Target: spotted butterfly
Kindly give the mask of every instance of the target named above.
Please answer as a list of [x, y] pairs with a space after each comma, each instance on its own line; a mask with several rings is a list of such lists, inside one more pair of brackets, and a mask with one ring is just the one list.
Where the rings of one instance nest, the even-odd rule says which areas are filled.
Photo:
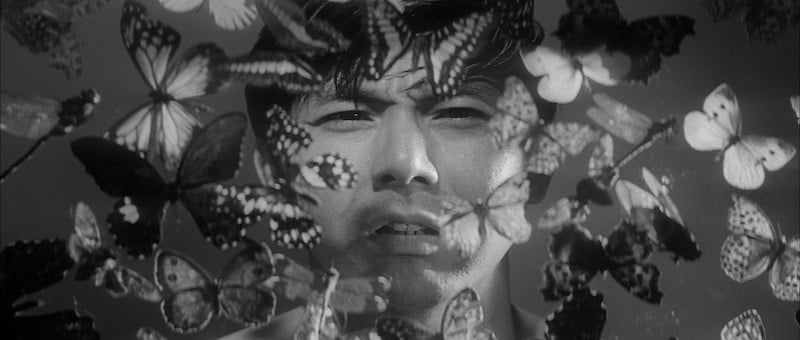
[[439, 218], [440, 229], [439, 231], [440, 237], [446, 247], [457, 249], [462, 257], [472, 257], [480, 247], [489, 227], [493, 228], [503, 236], [517, 244], [527, 242], [531, 233], [531, 227], [524, 214], [524, 205], [528, 198], [529, 183], [524, 173], [511, 176], [495, 188], [483, 199], [472, 202], [456, 196], [449, 196], [442, 203], [442, 213]]
[[246, 228], [259, 221], [271, 203], [263, 188], [255, 185], [229, 186], [218, 183], [234, 177], [240, 167], [243, 140], [247, 123], [245, 116], [240, 113], [229, 113], [220, 116], [195, 133], [184, 151], [174, 182], [167, 184], [152, 165], [138, 154], [112, 142], [94, 137], [81, 138], [72, 143], [73, 152], [105, 193], [118, 199], [107, 219], [116, 245], [126, 249], [129, 256], [142, 258], [151, 256], [160, 242], [161, 234], [161, 222], [166, 209], [171, 202], [180, 201], [189, 211], [205, 239], [223, 250], [236, 245], [246, 232]]
[[785, 237], [775, 227], [769, 218], [758, 205], [742, 196], [733, 195], [734, 205], [729, 209], [728, 216], [729, 229], [732, 234], [727, 237], [721, 249], [721, 266], [726, 275], [735, 281], [741, 283], [751, 280], [770, 269], [769, 280], [774, 296], [779, 299], [786, 301], [800, 301], [800, 239], [796, 237], [787, 242]]
[[745, 23], [749, 38], [759, 40], [773, 44], [784, 35], [789, 25], [797, 27], [800, 20], [800, 5], [797, 1], [771, 0], [703, 0], [702, 4], [714, 23], [732, 18], [736, 18]]
[[44, 300], [21, 300], [26, 296], [36, 293], [61, 281], [75, 264], [68, 254], [65, 241], [58, 239], [48, 239], [29, 241], [25, 240], [16, 242], [4, 247], [0, 253], [0, 294], [2, 298], [0, 317], [4, 326], [3, 333], [5, 338], [19, 340], [35, 338], [40, 339], [65, 339], [69, 340], [88, 339], [99, 339], [99, 334], [95, 329], [94, 320], [89, 316], [80, 314], [74, 309], [63, 310], [37, 315], [27, 315], [31, 310], [44, 304]]
[[75, 233], [71, 235], [68, 244], [68, 249], [70, 256], [77, 264], [75, 275], [75, 281], [85, 281], [92, 278], [95, 286], [104, 288], [111, 296], [120, 297], [133, 293], [133, 295], [145, 301], [156, 302], [161, 301], [161, 294], [153, 283], [133, 270], [118, 263], [114, 254], [110, 249], [103, 247], [100, 230], [94, 214], [84, 202], [78, 202], [74, 210], [75, 220]]
[[159, 250], [155, 262], [155, 272], [156, 282], [165, 295], [161, 305], [162, 316], [171, 329], [182, 334], [196, 333], [204, 329], [213, 317], [219, 314], [250, 327], [269, 322], [274, 313], [276, 303], [275, 294], [260, 284], [274, 274], [270, 250], [259, 243], [245, 239], [246, 247], [240, 251], [223, 267], [221, 275], [217, 279], [213, 279], [198, 265], [188, 257], [175, 251]]
[[228, 79], [250, 85], [262, 87], [276, 86], [290, 93], [306, 93], [320, 88], [323, 83], [323, 78], [315, 69], [300, 56], [289, 52], [279, 51], [259, 51], [246, 56], [234, 58], [220, 64], [216, 67]]
[[295, 0], [270, 0], [256, 2], [257, 9], [265, 25], [261, 36], [268, 34], [284, 49], [307, 55], [331, 53], [336, 53], [346, 50], [350, 45], [350, 41], [336, 28], [328, 22], [314, 15], [307, 17], [303, 10]]
[[159, 21], [150, 19], [144, 6], [134, 1], [129, 0], [124, 3], [120, 27], [123, 42], [130, 57], [151, 91], [151, 101], [138, 107], [118, 121], [106, 132], [105, 137], [132, 150], [145, 153], [150, 157], [158, 157], [169, 171], [176, 170], [182, 153], [190, 139], [193, 131], [201, 125], [190, 112], [208, 110], [188, 99], [213, 93], [219, 90], [224, 83], [223, 78], [215, 72], [213, 66], [227, 59], [224, 51], [215, 44], [199, 44], [192, 47], [176, 62], [171, 62], [182, 37], [175, 29]]
[[673, 253], [673, 260], [677, 262], [681, 258], [692, 262], [701, 256], [701, 252], [693, 234], [686, 227], [674, 203], [649, 170], [642, 168], [642, 175], [650, 191], [648, 192], [626, 180], [619, 180], [615, 185], [615, 190], [618, 200], [626, 213], [636, 225], [646, 231], [651, 242], [659, 248]]
[[472, 288], [465, 288], [450, 299], [445, 308], [440, 329], [438, 334], [432, 333], [411, 321], [399, 318], [381, 317], [376, 322], [376, 330], [381, 339], [433, 339], [440, 338], [446, 340], [460, 339], [479, 340], [497, 339], [491, 330], [479, 327], [484, 318], [483, 311], [478, 294]]
[[300, 205], [302, 200], [305, 203], [316, 204], [316, 200], [309, 191], [313, 188], [319, 188], [335, 190], [353, 187], [357, 178], [352, 165], [337, 154], [324, 154], [314, 157], [305, 164], [299, 164], [298, 153], [308, 147], [312, 141], [311, 135], [277, 104], [265, 112], [266, 124], [264, 153], [257, 151], [254, 158], [259, 178], [267, 186], [268, 194], [275, 201], [267, 208], [270, 218], [269, 223], [272, 240], [287, 248], [311, 248], [320, 242], [322, 229]]
[[544, 298], [548, 300], [556, 300], [564, 298], [578, 289], [587, 285], [598, 273], [608, 272], [616, 282], [639, 299], [652, 304], [659, 304], [663, 295], [658, 286], [660, 271], [654, 263], [648, 262], [652, 249], [646, 242], [646, 235], [634, 225], [624, 220], [612, 230], [608, 239], [592, 236], [590, 232], [579, 225], [573, 224], [563, 226], [558, 232], [551, 234], [550, 253], [551, 260], [542, 268], [545, 286], [541, 290]]
[[202, 6], [204, 2], [208, 3], [209, 10], [217, 26], [227, 30], [240, 30], [248, 27], [256, 18], [257, 14], [255, 6], [252, 0], [210, 0], [206, 1], [202, 0], [158, 0], [166, 9], [175, 12], [182, 13], [194, 10]]
[[548, 339], [555, 340], [600, 340], [601, 336], [606, 320], [607, 311], [603, 302], [603, 294], [586, 287], [573, 291], [562, 303], [555, 312], [547, 316], [546, 321], [549, 337]]
[[68, 134], [75, 128], [81, 125], [93, 116], [95, 108], [100, 100], [99, 94], [92, 88], [60, 102], [52, 99], [35, 96], [18, 96], [7, 93], [0, 93], [0, 129], [15, 135], [31, 139], [37, 139], [36, 143], [21, 157], [0, 175], [0, 184], [10, 175], [15, 171], [26, 161], [31, 158], [38, 149], [51, 138]]
[[38, 11], [31, 11], [17, 12], [3, 8], [3, 17], [7, 23], [4, 27], [11, 37], [33, 54], [47, 53], [49, 57], [49, 66], [54, 69], [62, 71], [68, 79], [80, 75], [83, 70], [83, 63], [77, 38], [69, 21], [63, 21], [51, 13]]
[[762, 340], [766, 339], [766, 334], [764, 326], [760, 316], [756, 309], [749, 309], [728, 322], [721, 331], [720, 336], [720, 340]]
[[695, 111], [688, 113], [685, 117], [683, 127], [685, 139], [692, 148], [699, 151], [718, 151], [717, 157], [722, 154], [723, 164], [723, 174], [726, 181], [733, 186], [740, 189], [751, 190], [759, 188], [765, 180], [765, 170], [776, 171], [782, 168], [792, 159], [796, 152], [796, 148], [787, 142], [778, 138], [753, 135], [742, 136], [741, 113], [736, 95], [728, 85], [723, 83], [707, 96], [703, 104], [703, 111]]

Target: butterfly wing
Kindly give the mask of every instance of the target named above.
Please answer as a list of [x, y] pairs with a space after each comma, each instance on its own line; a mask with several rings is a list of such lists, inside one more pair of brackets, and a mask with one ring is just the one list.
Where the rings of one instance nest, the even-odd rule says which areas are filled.
[[653, 17], [637, 20], [631, 23], [621, 36], [621, 41], [611, 43], [614, 50], [616, 45], [622, 45], [621, 50], [631, 57], [631, 67], [624, 80], [647, 83], [651, 76], [660, 70], [662, 62], [661, 56], [671, 56], [678, 53], [681, 42], [686, 36], [694, 35], [694, 19], [684, 16], [671, 15]]
[[770, 263], [770, 258], [772, 251], [771, 244], [758, 239], [738, 234], [734, 234], [728, 236], [722, 246], [720, 258], [722, 270], [729, 277], [735, 281], [741, 283], [753, 279], [766, 271]]
[[702, 4], [708, 13], [714, 23], [732, 18], [733, 17], [743, 17], [748, 9], [750, 1], [748, 0], [703, 0]]
[[405, 52], [411, 44], [413, 35], [403, 19], [401, 12], [389, 0], [366, 0], [365, 26], [369, 45], [369, 54], [366, 61], [366, 78], [373, 80], [379, 80]]
[[[331, 35], [324, 33], [308, 19], [299, 4], [291, 0], [272, 0], [270, 1], [256, 1], [256, 7], [265, 25], [263, 34], [270, 34], [282, 48], [303, 53], [317, 54], [339, 50], [342, 46], [338, 45], [335, 40], [331, 41]], [[337, 31], [336, 35], [340, 35]]]
[[386, 310], [388, 302], [387, 297], [388, 292], [391, 286], [391, 282], [386, 278], [381, 276], [373, 277], [345, 278], [339, 279], [335, 289], [330, 296], [330, 305], [333, 309], [347, 313], [370, 314], [382, 313]]
[[[483, 309], [480, 304], [480, 300], [476, 292], [470, 288], [466, 288], [455, 295], [448, 303], [445, 308], [441, 325], [442, 337], [445, 340], [460, 339], [481, 339], [480, 333], [477, 327], [483, 320]], [[487, 336], [490, 339], [494, 338], [493, 334]]]
[[787, 243], [784, 250], [778, 257], [772, 267], [770, 274], [770, 282], [774, 295], [778, 298], [784, 301], [800, 301], [800, 239], [796, 238]]
[[137, 69], [152, 90], [159, 89], [168, 68], [168, 64], [180, 44], [181, 36], [175, 29], [159, 21], [150, 19], [145, 7], [137, 2], [131, 1], [126, 1], [123, 7], [120, 29], [124, 44]]
[[357, 180], [357, 175], [352, 164], [340, 155], [335, 153], [331, 154], [326, 153], [313, 158], [300, 168], [300, 175], [297, 179], [303, 182], [297, 185], [307, 185], [317, 188], [336, 190], [353, 188]]
[[732, 195], [733, 205], [729, 208], [728, 215], [728, 227], [731, 232], [738, 235], [743, 235], [769, 243], [775, 242], [777, 238], [777, 232], [772, 222], [764, 211], [754, 202], [741, 195]]
[[622, 103], [611, 97], [603, 93], [597, 93], [593, 95], [594, 102], [600, 107], [590, 107], [587, 111], [587, 115], [596, 123], [615, 136], [635, 145], [641, 142], [647, 136], [648, 130], [652, 125], [652, 120], [645, 115], [627, 105]]
[[663, 295], [658, 286], [658, 281], [660, 274], [658, 267], [654, 264], [650, 263], [634, 263], [614, 267], [608, 271], [616, 281], [633, 295], [646, 302], [653, 304], [660, 304]]
[[605, 134], [599, 139], [597, 144], [590, 155], [588, 167], [588, 175], [591, 177], [599, 177], [606, 171], [613, 166], [614, 160], [614, 145], [613, 140], [609, 134]]
[[246, 234], [248, 228], [261, 221], [263, 216], [275, 202], [274, 195], [270, 194], [267, 189], [258, 185], [240, 185], [224, 186], [220, 184], [212, 184], [187, 192], [183, 198], [184, 205], [188, 209], [205, 239], [221, 249], [235, 248]]
[[524, 208], [529, 196], [529, 188], [530, 184], [527, 179], [527, 175], [523, 173], [512, 177], [506, 180], [491, 193], [486, 203], [489, 209], [489, 214], [488, 219], [491, 224], [499, 233], [513, 242], [518, 244], [528, 242], [532, 229], [530, 223], [526, 220]]
[[750, 38], [763, 41], [772, 44], [776, 43], [778, 39], [784, 35], [788, 26], [789, 8], [782, 8], [782, 1], [772, 1], [758, 2], [750, 2], [750, 7], [744, 18], [746, 28]]
[[250, 55], [234, 58], [221, 64], [219, 67], [228, 78], [250, 85], [262, 87], [276, 86], [290, 93], [303, 93], [310, 92], [321, 87], [323, 80], [322, 76], [308, 63], [302, 58], [293, 54], [279, 51], [259, 51]]
[[544, 212], [537, 222], [537, 227], [540, 229], [548, 230], [552, 232], [556, 232], [566, 225], [572, 223], [578, 224], [584, 222], [588, 215], [588, 206], [582, 204], [572, 197], [567, 198], [562, 198]]
[[203, 329], [217, 312], [217, 298], [215, 294], [214, 284], [209, 275], [190, 259], [184, 255], [173, 251], [165, 250], [160, 250], [156, 256], [155, 263], [155, 273], [156, 283], [165, 296], [161, 304], [162, 315], [171, 329], [179, 333], [194, 333]]
[[295, 249], [312, 248], [321, 241], [322, 233], [322, 229], [306, 211], [293, 202], [282, 201], [281, 197], [277, 197], [278, 201], [269, 212], [270, 217], [269, 224], [271, 235], [271, 239], [276, 242], [282, 247], [290, 249]]
[[219, 301], [222, 312], [229, 318], [250, 326], [268, 322], [274, 314], [276, 302], [275, 294], [260, 284], [274, 275], [275, 269], [271, 252], [266, 246], [253, 241], [247, 240], [245, 248], [233, 257], [224, 267], [219, 279], [220, 290]]
[[165, 196], [143, 194], [135, 196], [124, 196], [118, 199], [112, 208], [112, 212], [108, 215], [106, 220], [109, 225], [109, 231], [114, 238], [114, 244], [119, 247], [125, 249], [129, 257], [141, 259], [148, 258], [153, 255], [160, 242], [161, 232], [161, 222], [168, 206]]
[[209, 9], [215, 21], [218, 26], [228, 30], [240, 30], [249, 26], [255, 19], [257, 15], [257, 11], [255, 5], [246, 0], [209, 0]]
[[235, 176], [241, 164], [243, 141], [247, 124], [247, 119], [245, 115], [240, 113], [228, 113], [218, 117], [208, 124], [205, 128], [195, 135], [187, 146], [179, 167], [176, 183], [182, 187], [189, 188], [229, 179]]
[[201, 96], [217, 92], [224, 85], [223, 78], [215, 70], [215, 66], [220, 64], [226, 60], [227, 56], [221, 48], [214, 44], [206, 43], [196, 45], [188, 49], [180, 59], [170, 67], [163, 82], [163, 91], [173, 98], [179, 100]]
[[721, 340], [762, 340], [766, 339], [766, 335], [763, 323], [759, 314], [755, 309], [749, 309], [728, 322], [722, 329], [720, 334]]
[[160, 3], [167, 9], [171, 11], [181, 13], [190, 11], [199, 8], [203, 4], [204, 0], [159, 0]]
[[504, 92], [502, 97], [497, 100], [496, 107], [500, 110], [502, 114], [494, 115], [490, 121], [490, 127], [495, 145], [501, 148], [507, 145], [512, 141], [520, 137], [526, 137], [539, 126], [540, 121], [537, 107], [530, 92], [524, 82], [515, 76], [511, 76], [506, 79]]
[[60, 239], [43, 239], [41, 240], [21, 240], [5, 246], [0, 253], [0, 283], [3, 307], [10, 306], [23, 296], [34, 293], [59, 282], [64, 278], [75, 263], [68, 254], [66, 242]]
[[439, 234], [442, 241], [445, 246], [450, 249], [456, 249], [462, 257], [466, 258], [471, 257], [475, 254], [482, 243], [482, 237], [486, 233], [481, 220], [486, 216], [478, 216], [475, 211], [473, 205], [468, 201], [455, 196], [450, 196], [442, 201], [443, 219], [440, 224]]
[[633, 209], [635, 207], [650, 209], [654, 209], [660, 207], [660, 203], [655, 196], [636, 185], [626, 180], [619, 180], [615, 185], [615, 191], [618, 201], [622, 206], [624, 211], [630, 216], [632, 215]]
[[507, 36], [513, 39], [524, 41], [528, 44], [532, 45], [536, 45], [540, 43], [544, 37], [544, 30], [538, 22], [534, 18], [534, 2], [526, 0], [502, 0], [496, 2], [496, 10], [499, 14], [499, 22], [500, 30]]
[[425, 60], [429, 81], [435, 94], [439, 96], [453, 96], [466, 78], [466, 62], [480, 53], [493, 32], [498, 22], [492, 11], [477, 11], [455, 20], [436, 30], [432, 34], [425, 50]]
[[84, 251], [89, 252], [97, 250], [102, 246], [102, 242], [100, 230], [96, 218], [94, 214], [87, 204], [81, 202], [77, 202], [74, 212], [74, 230], [78, 240], [77, 247], [73, 247], [72, 241], [69, 248], [70, 254], [74, 261], [79, 262], [83, 256], [81, 256]]
[[[150, 302], [159, 302], [163, 299], [161, 293], [155, 284], [137, 272], [131, 269], [121, 265], [117, 265], [110, 271], [106, 275], [106, 281], [105, 288], [111, 295], [117, 297], [130, 294], [142, 300]], [[118, 287], [122, 289], [115, 289], [112, 287]]]
[[50, 133], [57, 125], [59, 121], [58, 113], [62, 110], [61, 104], [57, 101], [52, 99], [35, 96], [19, 96], [4, 92], [0, 93], [0, 129], [4, 131], [20, 137], [31, 139], [38, 139]]
[[723, 165], [723, 174], [726, 181], [733, 186], [740, 189], [751, 190], [759, 188], [763, 183], [765, 179], [765, 170], [759, 158], [746, 146], [740, 142], [731, 146], [724, 152]]
[[377, 334], [381, 339], [424, 340], [433, 338], [435, 335], [427, 330], [423, 327], [415, 322], [408, 320], [398, 318], [384, 317], [379, 317], [376, 321], [375, 327]]
[[742, 138], [740, 142], [747, 149], [758, 159], [760, 164], [769, 171], [775, 171], [780, 169], [788, 163], [792, 159], [796, 152], [796, 148], [787, 142], [777, 138], [749, 135]]
[[737, 98], [734, 92], [726, 83], [722, 83], [705, 98], [703, 105], [703, 110], [710, 118], [714, 120], [727, 132], [727, 136], [738, 136], [741, 128], [741, 113]]
[[683, 128], [684, 136], [687, 142], [694, 150], [703, 151], [722, 150], [728, 145], [730, 138], [734, 136], [714, 119], [710, 116], [698, 111], [694, 111], [687, 114], [684, 119]]
[[599, 132], [586, 125], [572, 122], [562, 123], [564, 122], [557, 122], [546, 126], [545, 129], [548, 135], [554, 139], [568, 153], [573, 156], [577, 155], [583, 151], [588, 144], [595, 142], [600, 136]]
[[538, 46], [535, 50], [522, 54], [523, 63], [530, 74], [536, 77], [541, 77], [537, 86], [537, 92], [544, 99], [548, 101], [561, 104], [565, 104], [573, 101], [577, 96], [583, 84], [583, 73], [574, 66], [572, 58], [565, 54], [544, 46]]
[[93, 177], [100, 188], [107, 194], [114, 197], [119, 197], [127, 195], [160, 195], [164, 192], [166, 185], [155, 168], [151, 165], [138, 154], [112, 142], [98, 137], [84, 137], [71, 142], [72, 151], [85, 167], [88, 173]]
[[586, 287], [575, 292], [564, 300], [554, 313], [548, 315], [546, 319], [547, 331], [551, 339], [556, 340], [599, 340], [606, 321], [606, 309], [603, 303], [603, 294]]
[[646, 167], [642, 167], [642, 176], [648, 188], [658, 200], [665, 213], [671, 218], [684, 225], [684, 223], [674, 202], [669, 196], [669, 190], [666, 185], [662, 184]]

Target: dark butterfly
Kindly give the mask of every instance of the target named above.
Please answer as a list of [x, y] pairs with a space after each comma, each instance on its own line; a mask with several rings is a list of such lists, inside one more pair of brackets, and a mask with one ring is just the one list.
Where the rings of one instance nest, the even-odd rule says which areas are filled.
[[130, 57], [151, 91], [151, 100], [127, 114], [106, 132], [105, 137], [138, 152], [144, 152], [150, 157], [160, 158], [168, 170], [175, 170], [192, 133], [200, 124], [191, 112], [204, 111], [208, 109], [187, 99], [214, 93], [222, 87], [224, 82], [213, 66], [227, 59], [225, 52], [215, 44], [198, 44], [189, 49], [177, 62], [173, 62], [173, 57], [180, 44], [181, 36], [175, 29], [159, 21], [150, 19], [144, 6], [134, 1], [125, 1], [120, 27], [123, 42]]
[[59, 18], [52, 13], [26, 8], [19, 10], [9, 9], [4, 6], [3, 10], [4, 26], [9, 35], [33, 54], [47, 53], [50, 59], [49, 66], [54, 69], [64, 72], [67, 78], [78, 76], [82, 73], [82, 60], [77, 39], [72, 28], [72, 23]]
[[745, 23], [747, 32], [750, 38], [774, 44], [784, 35], [789, 25], [797, 27], [800, 20], [800, 5], [797, 1], [771, 0], [702, 0], [703, 6], [715, 23], [733, 18], [737, 18]]
[[247, 228], [259, 220], [270, 204], [261, 186], [225, 186], [218, 183], [234, 177], [241, 164], [243, 141], [247, 124], [245, 116], [240, 113], [228, 113], [218, 117], [193, 135], [183, 154], [174, 182], [168, 184], [164, 181], [155, 168], [138, 154], [112, 142], [94, 137], [81, 138], [71, 144], [73, 152], [105, 193], [118, 199], [107, 218], [115, 244], [126, 249], [129, 256], [142, 258], [151, 256], [161, 240], [161, 221], [169, 203], [181, 201], [189, 211], [205, 239], [221, 249], [236, 245], [245, 233]]
[[15, 135], [31, 139], [36, 139], [36, 143], [21, 157], [0, 175], [0, 184], [15, 171], [26, 161], [47, 141], [53, 137], [65, 135], [84, 123], [93, 116], [96, 106], [100, 100], [99, 94], [92, 88], [77, 95], [60, 102], [52, 99], [35, 96], [18, 96], [10, 94], [4, 92], [0, 94], [0, 129]]
[[699, 258], [702, 254], [693, 234], [687, 229], [674, 203], [668, 195], [668, 189], [657, 180], [649, 170], [642, 168], [642, 174], [649, 189], [650, 193], [630, 182], [625, 180], [619, 180], [615, 185], [615, 190], [618, 200], [629, 217], [632, 223], [646, 232], [651, 243], [657, 248], [673, 253], [673, 260], [683, 259], [693, 261]]
[[501, 0], [497, 1], [489, 0], [483, 0], [485, 7], [492, 8], [498, 14], [499, 28], [499, 32], [501, 32], [509, 38], [523, 42], [528, 46], [534, 46], [539, 44], [544, 37], [544, 30], [538, 22], [534, 18], [534, 0]]
[[322, 77], [303, 57], [290, 52], [278, 51], [259, 51], [246, 56], [230, 59], [217, 67], [227, 78], [250, 85], [262, 87], [276, 86], [290, 93], [306, 93], [321, 88], [323, 81]]
[[621, 74], [621, 80], [642, 82], [646, 83], [650, 76], [657, 72], [661, 66], [661, 56], [671, 56], [677, 54], [682, 40], [689, 35], [694, 35], [694, 19], [678, 15], [665, 15], [640, 19], [629, 23], [621, 16], [615, 0], [590, 1], [586, 0], [567, 0], [567, 6], [571, 10], [560, 18], [558, 30], [553, 34], [561, 41], [563, 49], [570, 55], [585, 55], [605, 48], [610, 53], [621, 53], [629, 58], [629, 70]]
[[75, 310], [64, 310], [38, 315], [20, 315], [44, 304], [42, 300], [20, 300], [24, 297], [56, 284], [64, 278], [75, 263], [68, 254], [65, 241], [58, 239], [47, 239], [49, 240], [18, 241], [3, 248], [0, 254], [0, 294], [2, 294], [2, 318], [4, 338], [16, 340], [31, 339], [65, 339], [72, 340], [99, 339], [99, 335], [94, 326], [94, 320], [89, 316], [81, 315]]
[[175, 251], [159, 250], [155, 262], [155, 270], [156, 282], [163, 292], [164, 298], [161, 304], [162, 316], [171, 329], [179, 333], [195, 333], [204, 329], [213, 317], [219, 314], [248, 326], [254, 326], [268, 322], [273, 315], [276, 303], [275, 294], [260, 283], [274, 275], [273, 261], [269, 248], [245, 238], [245, 248], [240, 251], [223, 267], [221, 275], [217, 279], [213, 279], [198, 265], [186, 256]]
[[606, 316], [607, 312], [603, 300], [603, 295], [587, 287], [584, 287], [576, 290], [563, 301], [556, 311], [548, 316], [546, 320], [550, 340], [599, 340], [606, 321]]
[[316, 205], [316, 201], [308, 190], [312, 188], [322, 188], [334, 190], [353, 187], [356, 181], [356, 175], [351, 164], [337, 154], [325, 154], [315, 157], [302, 166], [298, 162], [298, 153], [310, 145], [312, 139], [305, 129], [301, 126], [279, 106], [275, 105], [265, 113], [266, 117], [265, 145], [266, 155], [256, 152], [255, 160], [261, 181], [267, 186], [267, 195], [274, 203], [267, 208], [270, 218], [269, 222], [272, 240], [281, 246], [292, 249], [299, 248], [311, 248], [320, 242], [323, 230], [300, 205], [301, 201]]
[[593, 237], [589, 231], [576, 224], [567, 225], [552, 235], [550, 246], [550, 260], [543, 268], [545, 286], [542, 289], [542, 295], [547, 300], [557, 300], [565, 297], [579, 288], [586, 286], [598, 273], [607, 272], [623, 287], [639, 299], [652, 304], [659, 304], [663, 295], [658, 286], [659, 270], [655, 264], [646, 261], [653, 251], [646, 239], [647, 235], [635, 226], [623, 220], [619, 225], [615, 226], [607, 240], [601, 237]]
[[484, 340], [497, 339], [491, 330], [479, 327], [484, 317], [478, 294], [472, 288], [465, 288], [453, 297], [448, 303], [445, 308], [440, 329], [438, 334], [434, 334], [413, 322], [404, 319], [387, 317], [381, 317], [376, 322], [377, 335], [382, 339], [436, 339], [440, 338], [446, 340], [464, 339], [473, 340]]
[[100, 230], [94, 214], [86, 203], [80, 202], [76, 206], [74, 211], [75, 219], [75, 234], [71, 235], [68, 245], [68, 250], [71, 257], [77, 264], [75, 275], [75, 281], [85, 281], [92, 278], [95, 286], [104, 288], [111, 296], [118, 297], [126, 296], [130, 293], [143, 300], [153, 302], [159, 302], [162, 298], [157, 288], [152, 282], [133, 270], [118, 263], [115, 256], [111, 250], [103, 246]]
[[269, 0], [267, 1], [256, 1], [256, 6], [265, 25], [262, 34], [271, 34], [280, 46], [284, 49], [307, 55], [342, 52], [350, 46], [350, 42], [341, 32], [328, 22], [315, 16], [308, 18], [295, 0]]

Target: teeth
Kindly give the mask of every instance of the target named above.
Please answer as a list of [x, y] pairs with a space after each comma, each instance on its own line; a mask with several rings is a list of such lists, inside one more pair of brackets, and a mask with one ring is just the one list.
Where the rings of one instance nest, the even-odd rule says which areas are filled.
[[379, 233], [389, 233], [407, 235], [424, 235], [427, 228], [430, 232], [430, 229], [422, 226], [413, 224], [397, 223], [391, 223], [384, 226], [377, 231]]

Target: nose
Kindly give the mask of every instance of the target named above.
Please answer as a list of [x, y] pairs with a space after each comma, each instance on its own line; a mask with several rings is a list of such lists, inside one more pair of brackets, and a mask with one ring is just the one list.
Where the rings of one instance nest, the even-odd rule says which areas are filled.
[[413, 111], [399, 111], [387, 112], [384, 119], [386, 123], [381, 130], [381, 137], [376, 145], [377, 149], [372, 169], [371, 177], [374, 191], [393, 190], [407, 194], [419, 190], [429, 190], [437, 185], [439, 180], [438, 171], [429, 156], [431, 146]]

